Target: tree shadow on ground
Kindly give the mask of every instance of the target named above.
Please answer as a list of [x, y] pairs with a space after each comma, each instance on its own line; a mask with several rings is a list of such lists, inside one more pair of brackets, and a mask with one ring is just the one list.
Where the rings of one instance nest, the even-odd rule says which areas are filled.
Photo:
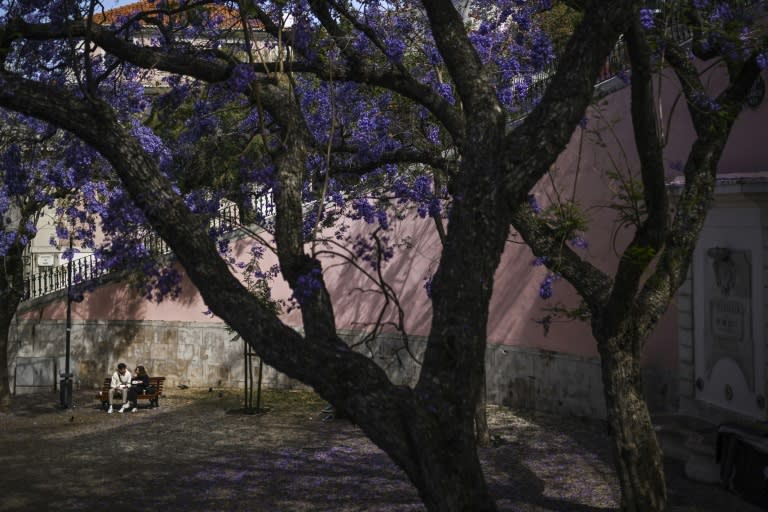
[[[601, 512], [614, 511], [617, 507], [596, 505], [589, 502], [605, 500], [607, 496], [599, 496], [600, 488], [596, 492], [591, 482], [587, 486], [582, 485], [577, 495], [566, 485], [561, 484], [569, 479], [561, 475], [554, 475], [546, 481], [542, 479], [523, 462], [512, 454], [513, 448], [505, 449], [496, 448], [493, 453], [484, 456], [486, 474], [492, 495], [497, 499], [500, 510], [562, 511], [583, 512]], [[570, 468], [562, 467], [560, 472], [567, 473]], [[612, 501], [608, 495], [608, 503]]]
[[[402, 472], [352, 424], [343, 420], [324, 423], [319, 420], [323, 402], [310, 393], [271, 392], [265, 404], [272, 409], [265, 415], [235, 415], [226, 413], [239, 404], [240, 394], [234, 390], [217, 393], [170, 389], [157, 409], [142, 408], [138, 414], [107, 414], [102, 412], [91, 393], [77, 392], [75, 410], [57, 410], [53, 394], [24, 398], [14, 405], [14, 413], [0, 416], [0, 476], [4, 489], [0, 512], [34, 510], [78, 511], [82, 510], [247, 511], [325, 512], [380, 511], [416, 512], [425, 510], [414, 488]], [[503, 427], [507, 444], [479, 451], [491, 492], [502, 511], [552, 512], [556, 511], [603, 512], [617, 508], [618, 489], [611, 475], [604, 475], [605, 465], [589, 446], [581, 446], [567, 435], [567, 428], [555, 431], [523, 421]], [[704, 508], [699, 511], [727, 510]]]

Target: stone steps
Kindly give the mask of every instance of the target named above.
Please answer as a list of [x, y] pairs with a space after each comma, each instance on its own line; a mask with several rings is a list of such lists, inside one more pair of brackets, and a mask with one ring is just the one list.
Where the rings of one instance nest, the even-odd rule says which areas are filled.
[[653, 417], [654, 428], [661, 448], [665, 457], [685, 462], [685, 476], [694, 481], [711, 484], [719, 484], [720, 467], [716, 460], [716, 444], [717, 426], [699, 418], [676, 414], [666, 414]]

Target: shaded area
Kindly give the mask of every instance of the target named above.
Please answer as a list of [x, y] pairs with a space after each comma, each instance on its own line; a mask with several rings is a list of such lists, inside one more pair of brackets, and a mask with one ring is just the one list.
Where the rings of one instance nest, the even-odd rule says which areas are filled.
[[[309, 392], [265, 390], [264, 403], [271, 410], [261, 415], [226, 414], [243, 403], [240, 392], [169, 388], [158, 409], [141, 408], [139, 412], [107, 415], [101, 411], [90, 392], [76, 392], [74, 410], [56, 409], [57, 397], [50, 393], [16, 397], [11, 414], [0, 414], [0, 479], [4, 487], [0, 511], [53, 510], [141, 510], [192, 511], [214, 510], [243, 511], [424, 511], [416, 492], [400, 470], [353, 425], [343, 420], [324, 422], [320, 420], [324, 402]], [[597, 422], [491, 407], [489, 417], [497, 447], [480, 450], [489, 485], [502, 511], [561, 511], [596, 512], [617, 510], [619, 490], [611, 465], [605, 432]], [[744, 503], [719, 489], [672, 478], [673, 511], [750, 510]], [[706, 491], [723, 498], [715, 501]]]

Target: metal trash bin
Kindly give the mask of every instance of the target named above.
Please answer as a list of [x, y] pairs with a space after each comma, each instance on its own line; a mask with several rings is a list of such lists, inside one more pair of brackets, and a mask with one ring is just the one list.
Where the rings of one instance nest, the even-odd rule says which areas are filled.
[[60, 372], [60, 404], [62, 408], [72, 408], [73, 377], [73, 373]]

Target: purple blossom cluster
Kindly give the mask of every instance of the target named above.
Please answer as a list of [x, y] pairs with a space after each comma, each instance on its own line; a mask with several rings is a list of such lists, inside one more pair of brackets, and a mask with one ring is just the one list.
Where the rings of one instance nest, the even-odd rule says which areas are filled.
[[395, 196], [401, 204], [409, 201], [415, 203], [418, 215], [423, 219], [428, 215], [435, 217], [440, 217], [442, 210], [442, 205], [440, 199], [433, 190], [432, 181], [432, 177], [425, 175], [419, 175], [412, 179], [406, 176], [402, 176], [395, 179], [392, 186], [392, 190]]
[[5, 231], [0, 231], [0, 256], [4, 256], [8, 254], [12, 246], [16, 243], [18, 236], [18, 232], [14, 230], [9, 230]]
[[[47, 125], [23, 116], [0, 111], [0, 118], [8, 130], [4, 133], [9, 140], [0, 153], [3, 164], [0, 168], [0, 234], [2, 238], [0, 254], [5, 255], [14, 250], [18, 255], [38, 232], [34, 221], [44, 208], [54, 206], [54, 195], [64, 192], [79, 193], [83, 202], [92, 196], [88, 179], [93, 171], [99, 169], [94, 152], [67, 134], [58, 134]], [[77, 218], [82, 223], [77, 227], [85, 239], [93, 229], [93, 225], [87, 215], [79, 213]]]
[[391, 243], [391, 239], [387, 236], [379, 236], [376, 234], [372, 234], [366, 237], [358, 234], [352, 245], [353, 252], [356, 258], [369, 264], [374, 270], [378, 270], [385, 263], [391, 260], [394, 256], [394, 247]]
[[309, 241], [312, 235], [315, 230], [315, 227], [318, 223], [318, 213], [316, 209], [311, 209], [304, 217], [302, 227], [302, 233], [304, 241]]
[[734, 18], [734, 13], [730, 7], [727, 2], [716, 2], [710, 12], [709, 17], [709, 23], [722, 23], [730, 21]]
[[[544, 5], [539, 2], [521, 2], [504, 0], [491, 6], [489, 2], [477, 2], [474, 8], [474, 15], [482, 20], [470, 34], [470, 38], [484, 64], [493, 65], [498, 71], [499, 82], [497, 86], [499, 100], [509, 111], [519, 111], [521, 105], [536, 100], [532, 95], [535, 75], [542, 78], [549, 72], [548, 68], [555, 58], [553, 45], [549, 36], [538, 26], [534, 16]], [[491, 16], [490, 12], [499, 13]]]
[[432, 283], [433, 275], [428, 275], [430, 276], [425, 277], [423, 287], [428, 298], [432, 299]]
[[330, 191], [327, 197], [331, 200], [335, 207], [339, 208], [343, 208], [347, 205], [343, 194], [340, 190], [336, 190], [334, 185], [332, 182]]
[[30, 184], [25, 171], [22, 167], [21, 148], [16, 144], [10, 144], [2, 153], [2, 182], [7, 194], [21, 196], [27, 194]]
[[352, 208], [353, 212], [352, 217], [354, 219], [364, 219], [367, 224], [374, 224], [376, 217], [376, 208], [371, 204], [367, 198], [358, 198], [352, 201]]
[[577, 235], [569, 241], [570, 245], [571, 245], [575, 248], [580, 249], [587, 249], [589, 245], [587, 240], [582, 237]]
[[392, 61], [396, 63], [401, 63], [405, 54], [406, 46], [405, 42], [401, 38], [395, 37], [387, 37], [384, 43], [386, 48], [385, 52], [387, 57]]
[[640, 22], [644, 29], [651, 30], [655, 28], [655, 11], [652, 9], [644, 8], [640, 10]]
[[720, 110], [720, 106], [716, 100], [716, 99], [702, 93], [693, 93], [693, 101], [695, 106], [703, 110], [711, 112], [716, 112]]
[[300, 1], [295, 3], [291, 13], [294, 21], [292, 28], [293, 44], [298, 53], [310, 62], [314, 62], [318, 55], [315, 48], [315, 43], [318, 39], [320, 30], [317, 23], [312, 20], [308, 13], [311, 12], [306, 1]]
[[171, 151], [167, 147], [162, 139], [155, 134], [152, 129], [142, 124], [137, 120], [134, 119], [131, 126], [131, 133], [137, 140], [143, 149], [150, 155], [156, 157], [159, 161], [161, 168], [165, 169], [168, 168], [172, 161]]
[[539, 289], [539, 296], [543, 299], [548, 299], [552, 297], [553, 293], [553, 283], [561, 278], [559, 274], [550, 272], [545, 277], [540, 284]]
[[538, 215], [542, 212], [542, 209], [538, 202], [538, 201], [535, 195], [531, 194], [529, 195], [528, 196], [528, 203], [531, 209], [534, 213]]
[[313, 268], [310, 272], [300, 275], [297, 280], [291, 299], [296, 301], [299, 305], [303, 305], [314, 296], [316, 292], [322, 288], [322, 271], [318, 268]]
[[248, 64], [238, 64], [233, 70], [228, 82], [230, 89], [236, 92], [246, 92], [257, 76], [253, 66]]

